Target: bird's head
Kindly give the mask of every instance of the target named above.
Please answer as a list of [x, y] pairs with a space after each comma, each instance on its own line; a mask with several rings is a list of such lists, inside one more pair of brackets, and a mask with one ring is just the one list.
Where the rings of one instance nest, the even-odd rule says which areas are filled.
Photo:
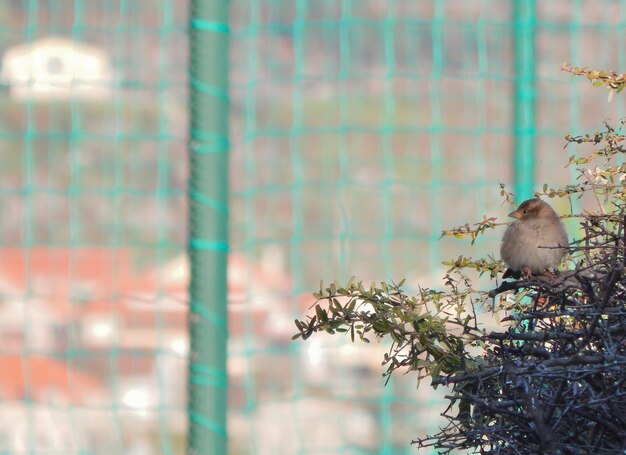
[[529, 199], [521, 203], [517, 209], [509, 214], [509, 216], [520, 220], [531, 220], [542, 217], [551, 215], [553, 211], [549, 204], [537, 198]]

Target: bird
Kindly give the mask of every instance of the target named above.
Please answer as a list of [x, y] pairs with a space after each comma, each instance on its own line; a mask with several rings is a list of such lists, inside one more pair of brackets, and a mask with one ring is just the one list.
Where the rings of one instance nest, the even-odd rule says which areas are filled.
[[509, 216], [517, 219], [507, 227], [502, 240], [500, 251], [501, 258], [508, 267], [502, 279], [510, 277], [517, 279], [521, 278], [528, 279], [534, 274], [540, 275], [554, 268], [560, 263], [566, 252], [568, 245], [568, 239], [566, 231], [558, 215], [549, 204], [538, 198], [524, 200]]

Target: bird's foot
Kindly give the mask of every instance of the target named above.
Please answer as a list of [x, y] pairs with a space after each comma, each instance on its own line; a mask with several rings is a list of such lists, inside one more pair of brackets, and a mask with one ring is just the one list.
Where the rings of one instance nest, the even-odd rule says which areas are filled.
[[555, 282], [558, 277], [556, 273], [547, 270], [540, 276], [543, 278], [547, 281], [550, 282]]
[[521, 270], [521, 275], [524, 280], [528, 280], [532, 278], [532, 273], [530, 268], [526, 266], [523, 266]]

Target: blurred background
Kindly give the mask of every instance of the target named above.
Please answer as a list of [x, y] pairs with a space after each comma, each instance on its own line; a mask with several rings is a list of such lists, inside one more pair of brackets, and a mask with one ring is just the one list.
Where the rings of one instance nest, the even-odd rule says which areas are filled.
[[[292, 342], [293, 319], [307, 313], [320, 280], [407, 280], [407, 290], [441, 286], [444, 259], [498, 254], [501, 230], [492, 231], [473, 246], [458, 239], [438, 240], [442, 229], [493, 216], [504, 217], [509, 208], [501, 205], [500, 182], [512, 187], [516, 162], [535, 178], [535, 189], [572, 182], [577, 174], [565, 166], [572, 151], [563, 149], [565, 134], [599, 131], [603, 120], [623, 118], [624, 104], [559, 70], [563, 62], [608, 70], [626, 71], [626, 1], [606, 0], [551, 1], [451, 0], [230, 0], [229, 45], [220, 49], [229, 66], [229, 156], [228, 351], [227, 428], [230, 454], [416, 454], [409, 441], [437, 430], [443, 395], [408, 375], [395, 377], [385, 386], [380, 365], [386, 344], [354, 345], [337, 335]], [[0, 208], [0, 454], [184, 454], [187, 435], [189, 261], [188, 257], [189, 91], [190, 6], [187, 0], [5, 0], [0, 3]], [[516, 133], [530, 139], [521, 159], [514, 156]], [[520, 128], [515, 119], [519, 108], [531, 113]], [[567, 201], [552, 201], [561, 214], [570, 209]], [[535, 52], [519, 53], [519, 39]], [[520, 82], [532, 91], [519, 92]]]

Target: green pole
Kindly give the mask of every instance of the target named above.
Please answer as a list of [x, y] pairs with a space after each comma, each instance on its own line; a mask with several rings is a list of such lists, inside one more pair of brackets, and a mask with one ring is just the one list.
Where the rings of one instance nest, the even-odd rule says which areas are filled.
[[515, 88], [514, 95], [514, 124], [513, 128], [514, 136], [514, 181], [515, 193], [519, 201], [532, 197], [535, 183], [535, 110], [536, 87], [535, 82], [535, 38], [536, 16], [536, 0], [512, 0], [512, 20], [514, 27]]
[[226, 362], [227, 340], [227, 310], [228, 198], [228, 128], [229, 108], [228, 85], [228, 55], [229, 49], [228, 0], [192, 0], [190, 7], [190, 76], [189, 212], [190, 304], [189, 322], [190, 340], [188, 395], [188, 414], [189, 418], [188, 453], [198, 455], [225, 455], [227, 450], [226, 412], [227, 406], [227, 375]]

